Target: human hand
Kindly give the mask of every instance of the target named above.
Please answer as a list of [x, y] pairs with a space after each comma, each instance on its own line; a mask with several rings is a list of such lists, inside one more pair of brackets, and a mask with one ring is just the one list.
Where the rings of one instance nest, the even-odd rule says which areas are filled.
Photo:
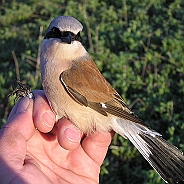
[[65, 119], [60, 120], [55, 124], [55, 116], [49, 106], [43, 91], [34, 91], [35, 101], [26, 97], [20, 100], [14, 107], [11, 112], [7, 122], [0, 131], [0, 183], [6, 184], [11, 183], [26, 184], [24, 183], [33, 184], [42, 183], [46, 184], [55, 183], [53, 184], [64, 183], [99, 183], [99, 177], [100, 167], [103, 161], [112, 138], [114, 134], [113, 132], [100, 133], [96, 132], [89, 136], [83, 135], [69, 120]]

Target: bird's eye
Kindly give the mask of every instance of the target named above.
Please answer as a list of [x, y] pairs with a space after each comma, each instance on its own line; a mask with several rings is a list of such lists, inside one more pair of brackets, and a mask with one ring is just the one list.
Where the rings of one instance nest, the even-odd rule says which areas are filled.
[[44, 38], [46, 39], [53, 38], [60, 38], [61, 37], [61, 33], [59, 29], [59, 28], [54, 27], [48, 32], [47, 32]]
[[53, 38], [59, 38], [61, 36], [61, 32], [60, 32], [59, 28], [53, 27], [51, 30], [51, 34]]
[[61, 31], [61, 37], [66, 37], [71, 33], [67, 31], [63, 31], [62, 33]]
[[82, 42], [82, 37], [80, 36], [80, 32], [78, 32], [77, 35], [75, 35], [73, 39], [77, 41]]
[[73, 41], [77, 41], [82, 42], [81, 35], [80, 37], [80, 32], [76, 34], [73, 33], [69, 31], [60, 31], [59, 28], [55, 27], [54, 27], [49, 31], [47, 32], [44, 38], [44, 39], [55, 38], [64, 38], [69, 36], [69, 35], [71, 36], [71, 40]]
[[54, 34], [58, 33], [57, 32], [58, 28], [54, 27], [51, 29], [51, 32]]

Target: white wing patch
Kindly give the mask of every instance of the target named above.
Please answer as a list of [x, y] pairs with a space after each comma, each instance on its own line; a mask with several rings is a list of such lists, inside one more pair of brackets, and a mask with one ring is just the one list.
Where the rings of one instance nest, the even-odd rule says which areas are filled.
[[100, 103], [103, 109], [104, 107], [106, 110], [107, 106], [103, 103]]

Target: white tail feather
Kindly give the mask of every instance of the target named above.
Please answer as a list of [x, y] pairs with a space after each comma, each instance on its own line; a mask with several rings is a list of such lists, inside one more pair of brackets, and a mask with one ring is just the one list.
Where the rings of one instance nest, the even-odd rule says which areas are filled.
[[184, 160], [184, 157], [181, 151], [163, 139], [162, 140], [162, 135], [157, 132], [146, 127], [146, 126], [122, 119], [116, 118], [114, 121], [113, 130], [122, 136], [130, 140], [143, 156], [155, 170], [162, 178], [166, 183], [172, 183], [174, 177], [174, 182], [178, 183], [178, 181], [184, 181], [184, 174], [180, 170], [177, 165], [178, 165], [184, 168], [184, 164], [182, 160]]

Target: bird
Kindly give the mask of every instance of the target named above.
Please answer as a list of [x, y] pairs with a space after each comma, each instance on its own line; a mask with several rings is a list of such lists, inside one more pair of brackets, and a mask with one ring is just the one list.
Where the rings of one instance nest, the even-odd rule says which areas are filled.
[[41, 45], [41, 54], [40, 69], [43, 89], [50, 105], [58, 120], [64, 117], [69, 119], [80, 131], [85, 133], [87, 136], [97, 131], [101, 132], [114, 130], [114, 131], [126, 139], [130, 140], [142, 155], [166, 183], [184, 183], [184, 174], [182, 170], [184, 167], [184, 159], [183, 152], [167, 141], [163, 139], [161, 134], [147, 126], [126, 104], [122, 98], [106, 79], [102, 75], [90, 55], [82, 44], [82, 39], [81, 34], [83, 26], [77, 19], [71, 16], [59, 16], [52, 20], [46, 32]]

